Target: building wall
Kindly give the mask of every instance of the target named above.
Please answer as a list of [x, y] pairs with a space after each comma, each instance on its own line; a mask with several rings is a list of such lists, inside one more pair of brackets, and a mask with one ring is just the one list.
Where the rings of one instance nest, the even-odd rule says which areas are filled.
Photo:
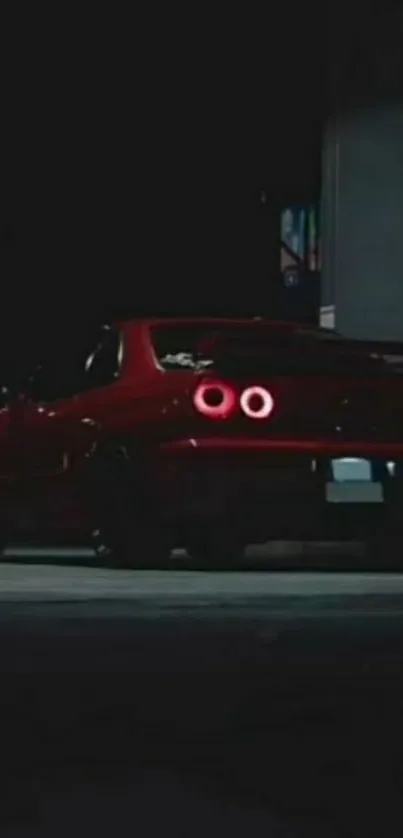
[[400, 44], [403, 32], [401, 11], [397, 8], [370, 8], [364, 26], [344, 25], [339, 13], [334, 40], [335, 49], [332, 58], [331, 86], [329, 92], [329, 120], [324, 134], [322, 168], [322, 217], [323, 261], [321, 299], [323, 308], [334, 304], [336, 328], [347, 335], [365, 338], [403, 339], [403, 105], [403, 55]]

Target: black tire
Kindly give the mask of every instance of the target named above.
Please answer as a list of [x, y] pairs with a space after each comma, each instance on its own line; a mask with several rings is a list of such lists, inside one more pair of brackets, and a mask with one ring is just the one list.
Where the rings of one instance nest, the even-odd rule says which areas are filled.
[[364, 557], [365, 567], [370, 570], [389, 571], [403, 571], [403, 476], [399, 473], [399, 480], [393, 485], [393, 489], [390, 494], [384, 518], [366, 540]]
[[403, 571], [403, 534], [395, 531], [391, 531], [385, 528], [385, 530], [381, 529], [366, 540], [365, 545], [363, 564], [363, 569], [385, 572], [390, 571]]
[[222, 528], [218, 526], [204, 531], [195, 531], [188, 536], [186, 545], [187, 551], [192, 561], [198, 569], [215, 570], [226, 570], [237, 569], [242, 565], [246, 546], [242, 539], [227, 528]]
[[116, 569], [164, 569], [168, 567], [170, 550], [163, 540], [149, 534], [140, 532], [137, 527], [132, 529], [128, 532], [122, 528], [122, 524], [118, 521], [117, 525], [109, 522], [109, 524], [101, 529], [95, 530], [91, 535], [91, 543], [96, 557], [103, 566]]
[[0, 533], [0, 560], [3, 558], [4, 554], [9, 542], [9, 538], [8, 537], [5, 533], [1, 532]]
[[13, 519], [11, 515], [9, 518], [3, 518], [0, 522], [0, 560], [2, 559], [5, 551], [7, 547], [12, 539], [14, 528], [12, 524]]
[[164, 528], [142, 490], [141, 479], [132, 462], [123, 449], [119, 447], [100, 452], [91, 457], [86, 465], [84, 477], [84, 488], [96, 527], [92, 535], [92, 543], [96, 554], [107, 566], [124, 569], [136, 569], [167, 566], [169, 558], [169, 551]]

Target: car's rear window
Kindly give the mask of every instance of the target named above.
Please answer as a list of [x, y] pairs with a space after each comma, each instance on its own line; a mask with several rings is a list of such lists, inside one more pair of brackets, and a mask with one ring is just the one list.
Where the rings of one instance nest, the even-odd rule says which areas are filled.
[[226, 374], [248, 372], [252, 369], [255, 373], [284, 375], [335, 374], [347, 374], [351, 373], [367, 375], [403, 374], [403, 356], [377, 354], [360, 350], [358, 342], [356, 349], [335, 332], [307, 327], [292, 329], [257, 324], [242, 326], [222, 324], [161, 325], [152, 327], [151, 338], [157, 361], [164, 370], [180, 370], [218, 368]]

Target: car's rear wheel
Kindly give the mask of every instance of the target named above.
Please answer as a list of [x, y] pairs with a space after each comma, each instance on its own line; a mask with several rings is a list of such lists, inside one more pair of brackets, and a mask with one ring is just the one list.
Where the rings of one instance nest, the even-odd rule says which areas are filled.
[[377, 570], [403, 570], [403, 473], [399, 473], [390, 488], [389, 495], [384, 517], [365, 541], [364, 563], [366, 568]]
[[117, 569], [140, 569], [165, 568], [169, 559], [169, 547], [161, 540], [147, 533], [139, 532], [137, 528], [128, 533], [120, 523], [116, 526], [114, 522], [109, 521], [100, 528], [94, 530], [91, 534], [91, 544], [96, 556], [104, 566]]
[[243, 561], [246, 545], [240, 535], [229, 528], [218, 525], [205, 528], [193, 530], [187, 537], [186, 549], [194, 565], [199, 569], [218, 570], [237, 569]]
[[11, 512], [0, 516], [0, 559], [2, 558], [5, 551], [7, 547], [12, 539], [15, 528], [14, 516]]
[[92, 545], [97, 556], [107, 565], [118, 568], [134, 569], [166, 566], [169, 558], [169, 548], [165, 528], [162, 526], [157, 512], [148, 500], [141, 484], [141, 473], [136, 468], [132, 460], [122, 448], [116, 447], [98, 453], [90, 458], [85, 470], [84, 483], [95, 526], [92, 536]]
[[0, 530], [0, 559], [2, 558], [7, 547], [9, 542], [9, 536], [6, 530]]
[[388, 525], [386, 524], [377, 530], [366, 539], [364, 553], [364, 569], [384, 571], [393, 570], [399, 571], [403, 570], [403, 526]]
[[388, 571], [401, 571], [403, 568], [403, 536], [398, 537], [394, 534], [381, 532], [368, 539], [365, 543], [364, 562], [364, 570]]

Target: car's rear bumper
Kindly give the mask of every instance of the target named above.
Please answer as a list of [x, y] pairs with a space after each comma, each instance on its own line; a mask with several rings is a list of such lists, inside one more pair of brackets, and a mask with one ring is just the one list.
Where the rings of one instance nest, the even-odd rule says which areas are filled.
[[[201, 524], [212, 525], [218, 520], [226, 520], [228, 526], [241, 528], [246, 540], [277, 538], [324, 538], [330, 535], [337, 539], [359, 536], [377, 525], [401, 491], [402, 480], [391, 476], [387, 464], [396, 463], [395, 474], [401, 475], [403, 468], [403, 444], [355, 442], [331, 443], [319, 440], [304, 441], [209, 437], [197, 439], [184, 439], [162, 445], [146, 453], [141, 464], [142, 476], [141, 484], [146, 490], [158, 516], [173, 526], [175, 530]], [[20, 498], [17, 529], [29, 532], [44, 530], [49, 533], [68, 532], [73, 539], [78, 532], [89, 534], [94, 524], [87, 501], [74, 477], [62, 476], [37, 481], [33, 498], [31, 491], [25, 499]], [[360, 458], [371, 461], [374, 471], [374, 481], [381, 482], [384, 500], [380, 502], [330, 502], [327, 497], [327, 485], [331, 479], [331, 460], [345, 457]]]
[[[348, 538], [368, 532], [390, 509], [402, 484], [400, 476], [403, 462], [403, 446], [348, 443], [336, 445], [314, 441], [301, 443], [293, 441], [227, 440], [211, 438], [198, 440], [182, 440], [162, 446], [150, 465], [146, 482], [162, 517], [189, 524], [226, 518], [229, 526], [241, 528], [247, 539], [255, 536], [265, 538], [319, 537], [331, 535], [337, 538]], [[347, 498], [348, 492], [340, 499], [331, 484], [337, 483], [331, 461], [344, 458], [361, 459], [371, 463], [371, 488], [361, 492], [362, 500]], [[360, 496], [359, 486], [356, 493]]]

